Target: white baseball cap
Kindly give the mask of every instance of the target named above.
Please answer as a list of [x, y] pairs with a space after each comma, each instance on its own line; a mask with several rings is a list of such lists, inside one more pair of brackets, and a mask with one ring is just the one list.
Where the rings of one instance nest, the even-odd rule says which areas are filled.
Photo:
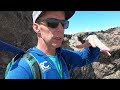
[[[33, 21], [34, 24], [36, 20], [42, 12], [43, 11], [33, 11], [32, 15]], [[65, 13], [65, 19], [67, 20], [73, 16], [75, 12], [76, 11], [64, 11]]]

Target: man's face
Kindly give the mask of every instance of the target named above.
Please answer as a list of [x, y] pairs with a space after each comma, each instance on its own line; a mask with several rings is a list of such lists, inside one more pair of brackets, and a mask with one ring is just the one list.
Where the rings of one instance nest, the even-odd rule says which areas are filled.
[[[49, 24], [45, 22], [41, 22], [39, 25], [40, 29], [40, 36], [48, 47], [57, 48], [61, 46], [64, 36], [64, 29], [61, 23], [59, 23], [57, 27], [53, 28], [49, 27], [48, 25]], [[49, 18], [53, 18], [61, 20], [65, 20], [65, 15], [64, 11], [47, 11], [42, 15], [41, 19], [43, 20]]]

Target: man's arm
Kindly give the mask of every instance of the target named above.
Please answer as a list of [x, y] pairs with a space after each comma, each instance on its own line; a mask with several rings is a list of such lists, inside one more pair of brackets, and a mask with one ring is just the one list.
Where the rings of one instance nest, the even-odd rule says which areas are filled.
[[67, 64], [71, 65], [71, 68], [80, 67], [87, 65], [95, 61], [97, 61], [100, 55], [100, 49], [98, 48], [94, 48], [90, 46], [91, 47], [88, 47], [82, 50], [78, 51], [74, 51], [66, 49], [63, 49], [63, 52], [62, 52], [64, 56], [64, 58]]
[[102, 52], [106, 55], [111, 56], [110, 51], [109, 53], [110, 49], [98, 39], [97, 34], [93, 33], [92, 33], [90, 34], [86, 37], [84, 39], [84, 43], [80, 45], [81, 44], [74, 45], [75, 47], [80, 48], [84, 48], [92, 46], [94, 48], [98, 47], [101, 51]]
[[0, 50], [3, 50], [15, 53], [24, 53], [25, 51], [17, 47], [7, 43], [0, 40]]
[[91, 34], [85, 38], [85, 42], [83, 44], [79, 45], [79, 44], [75, 46], [78, 48], [85, 48], [81, 51], [66, 51], [68, 50], [64, 51], [64, 56], [66, 60], [67, 63], [72, 65], [72, 67], [76, 67], [76, 66], [80, 67], [91, 63], [97, 60], [98, 60], [98, 59], [100, 55], [100, 51], [101, 51], [107, 55], [110, 56], [112, 55], [109, 53], [110, 49], [101, 42], [95, 34]]

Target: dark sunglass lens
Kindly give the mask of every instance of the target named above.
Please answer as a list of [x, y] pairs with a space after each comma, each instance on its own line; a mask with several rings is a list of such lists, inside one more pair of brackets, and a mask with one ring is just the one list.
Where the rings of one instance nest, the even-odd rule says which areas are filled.
[[63, 28], [64, 26], [64, 29], [67, 29], [69, 25], [69, 21], [66, 21], [62, 22], [62, 24]]
[[46, 20], [48, 27], [55, 28], [57, 28], [59, 24], [60, 22], [65, 30], [66, 29], [67, 29], [69, 25], [69, 21], [65, 20], [60, 20], [53, 18], [50, 18], [46, 19]]
[[48, 27], [55, 28], [58, 26], [59, 23], [60, 22], [55, 19], [48, 19], [47, 22]]

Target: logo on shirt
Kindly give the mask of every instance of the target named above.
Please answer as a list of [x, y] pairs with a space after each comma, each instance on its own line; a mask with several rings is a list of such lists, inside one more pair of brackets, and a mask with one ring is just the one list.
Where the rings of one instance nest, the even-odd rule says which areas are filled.
[[45, 71], [49, 69], [50, 69], [50, 67], [47, 62], [48, 61], [45, 61], [39, 64], [42, 70]]

